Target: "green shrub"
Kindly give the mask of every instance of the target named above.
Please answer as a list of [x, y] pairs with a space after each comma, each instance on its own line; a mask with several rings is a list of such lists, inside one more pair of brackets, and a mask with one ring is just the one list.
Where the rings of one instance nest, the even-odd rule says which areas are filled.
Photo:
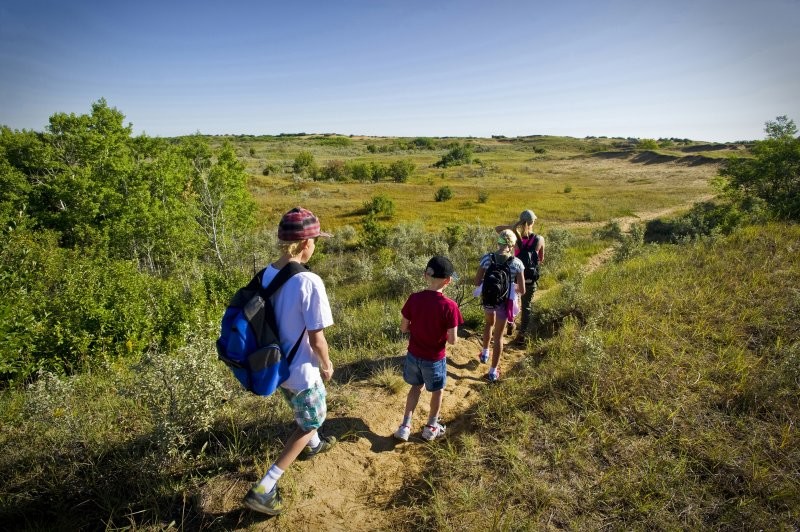
[[401, 183], [406, 182], [413, 173], [416, 167], [410, 160], [398, 160], [390, 163], [388, 170], [388, 174], [394, 182]]
[[472, 161], [473, 149], [471, 145], [467, 144], [456, 144], [438, 161], [433, 165], [436, 167], [443, 168], [465, 164], [470, 164]]
[[751, 199], [755, 198], [765, 202], [771, 212], [780, 219], [800, 221], [800, 138], [796, 137], [797, 128], [794, 122], [785, 116], [780, 116], [774, 121], [766, 122], [765, 129], [768, 135], [766, 140], [756, 142], [752, 149], [754, 158], [732, 157], [719, 174], [726, 179], [725, 188], [735, 199], [746, 198]]
[[644, 139], [640, 139], [637, 144], [637, 148], [644, 150], [653, 150], [658, 149], [658, 142], [653, 139], [646, 138]]
[[313, 154], [307, 151], [301, 151], [295, 158], [293, 164], [293, 171], [296, 173], [300, 173], [304, 171], [309, 171], [315, 168], [316, 165]]
[[371, 215], [388, 218], [390, 218], [394, 215], [395, 209], [395, 205], [392, 199], [384, 195], [379, 195], [374, 197], [369, 201], [364, 203], [364, 210], [366, 214]]
[[335, 181], [345, 181], [348, 177], [348, 173], [344, 161], [340, 160], [332, 160], [327, 162], [325, 166], [321, 170], [318, 175], [317, 178]]
[[444, 186], [439, 188], [436, 192], [434, 196], [435, 201], [442, 202], [450, 200], [453, 196], [453, 192], [449, 186]]

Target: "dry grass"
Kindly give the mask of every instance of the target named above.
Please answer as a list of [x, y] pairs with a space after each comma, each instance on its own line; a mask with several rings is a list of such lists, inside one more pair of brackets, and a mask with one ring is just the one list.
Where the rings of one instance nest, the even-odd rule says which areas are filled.
[[558, 321], [556, 336], [534, 347], [515, 378], [489, 390], [474, 416], [477, 434], [466, 434], [454, 442], [451, 451], [437, 454], [431, 477], [433, 502], [418, 509], [427, 526], [474, 530], [521, 526], [585, 529], [794, 529], [800, 521], [800, 394], [800, 333], [798, 329], [800, 266], [800, 228], [773, 226], [747, 229], [719, 242], [655, 249], [626, 264], [615, 266], [588, 277], [582, 289], [549, 294], [540, 311]]

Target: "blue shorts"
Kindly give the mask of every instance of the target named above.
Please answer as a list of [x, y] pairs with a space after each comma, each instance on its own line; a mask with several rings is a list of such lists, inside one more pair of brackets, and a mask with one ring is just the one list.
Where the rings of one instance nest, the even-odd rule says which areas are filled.
[[443, 390], [446, 383], [446, 357], [436, 362], [418, 358], [409, 352], [405, 359], [403, 375], [405, 382], [413, 386], [418, 386], [424, 384], [427, 391], [432, 392]]

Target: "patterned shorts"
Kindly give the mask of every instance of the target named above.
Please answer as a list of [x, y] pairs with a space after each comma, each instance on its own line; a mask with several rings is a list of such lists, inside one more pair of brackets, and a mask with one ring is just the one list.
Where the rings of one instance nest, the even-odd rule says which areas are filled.
[[305, 390], [295, 393], [283, 388], [281, 390], [286, 400], [292, 408], [297, 425], [304, 431], [309, 431], [317, 429], [322, 425], [326, 418], [327, 413], [326, 396], [326, 390], [323, 383], [319, 382], [317, 384]]

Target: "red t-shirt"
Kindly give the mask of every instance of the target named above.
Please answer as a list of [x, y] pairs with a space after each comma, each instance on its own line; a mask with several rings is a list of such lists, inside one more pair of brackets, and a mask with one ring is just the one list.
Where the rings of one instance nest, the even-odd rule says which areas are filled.
[[447, 338], [447, 331], [464, 323], [463, 318], [456, 302], [447, 297], [443, 293], [430, 290], [424, 290], [413, 294], [408, 298], [401, 311], [402, 316], [410, 321], [410, 336], [408, 351], [418, 358], [433, 361], [438, 361], [445, 357], [445, 350]]

